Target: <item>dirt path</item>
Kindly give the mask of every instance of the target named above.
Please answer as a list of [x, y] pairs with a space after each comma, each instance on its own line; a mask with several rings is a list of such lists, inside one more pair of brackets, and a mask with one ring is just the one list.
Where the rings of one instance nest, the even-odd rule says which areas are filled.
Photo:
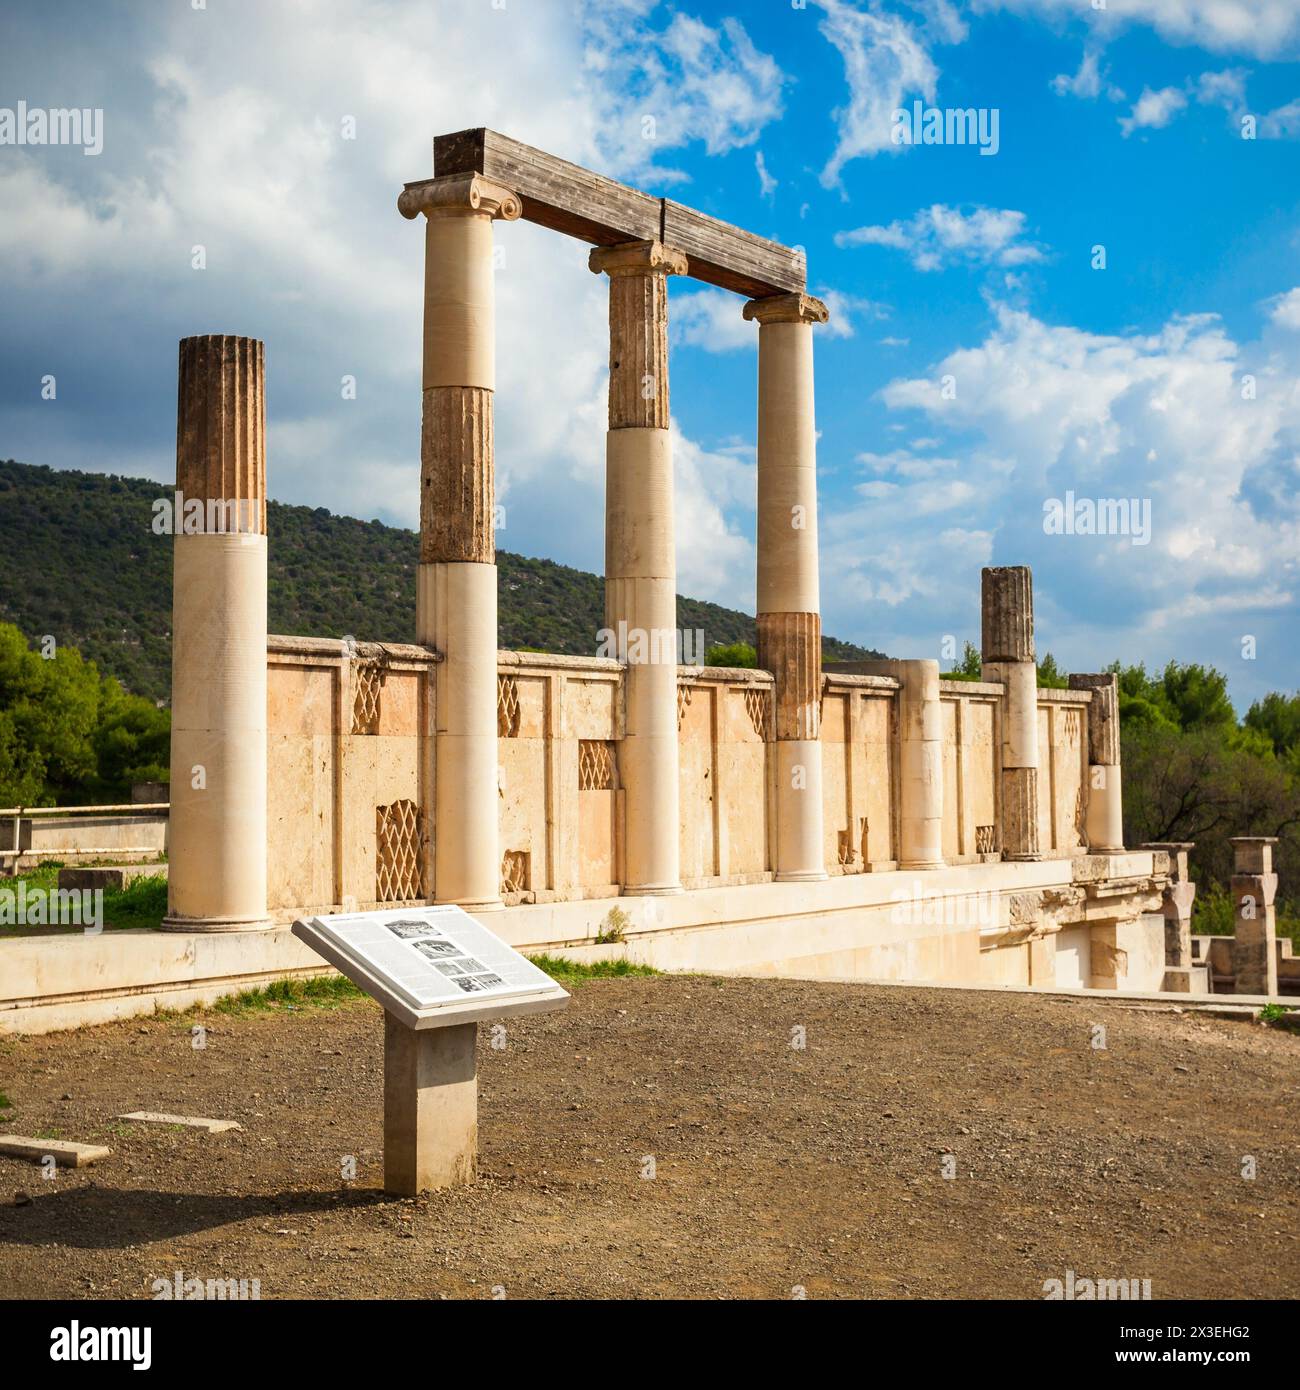
[[[262, 1297], [644, 1297], [869, 1297], [1038, 1297], [1049, 1277], [1150, 1278], [1154, 1297], [1293, 1297], [1300, 1293], [1300, 1038], [1246, 1024], [1140, 1010], [1109, 1002], [791, 982], [659, 977], [595, 981], [579, 987], [567, 1012], [511, 1023], [504, 1051], [480, 1036], [480, 1183], [410, 1203], [381, 1196], [381, 1014], [368, 1001], [317, 1011], [127, 1023], [0, 1044], [0, 1087], [15, 1105], [3, 1130], [109, 1144], [110, 1160], [42, 1182], [39, 1167], [0, 1157], [0, 1297], [147, 1297], [156, 1277], [258, 1278]], [[116, 1113], [140, 1109], [238, 1119], [244, 1131], [215, 1135], [114, 1123]], [[190, 1047], [195, 1021], [208, 1029], [205, 1049]], [[357, 1159], [357, 1181], [340, 1179], [346, 1156]], [[1105, 1025], [1105, 1049], [1093, 1048], [1092, 1024]], [[791, 1047], [794, 1029], [806, 1029], [806, 1048]], [[1241, 1176], [1250, 1155], [1258, 1177]]]

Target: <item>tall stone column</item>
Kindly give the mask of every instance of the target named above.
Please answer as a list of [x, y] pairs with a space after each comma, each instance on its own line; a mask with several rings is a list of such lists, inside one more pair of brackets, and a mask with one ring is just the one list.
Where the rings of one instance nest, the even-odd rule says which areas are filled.
[[1086, 832], [1090, 852], [1121, 852], [1123, 848], [1121, 769], [1121, 750], [1117, 676], [1113, 673], [1072, 674], [1069, 679], [1070, 688], [1090, 690], [1091, 698], [1088, 708], [1089, 772], [1087, 792]]
[[264, 366], [264, 344], [250, 338], [214, 335], [182, 339], [179, 348], [176, 509], [174, 546], [171, 765], [168, 908], [163, 928], [175, 931], [228, 931], [266, 927], [267, 921], [267, 573]]
[[822, 675], [817, 520], [812, 324], [827, 322], [829, 312], [822, 301], [799, 293], [748, 301], [743, 311], [746, 320], [759, 322], [757, 474], [757, 612], [758, 664], [775, 677], [775, 876], [778, 881], [809, 881], [825, 878], [820, 717]]
[[982, 572], [982, 656], [985, 679], [1004, 684], [1005, 694], [1002, 704], [1001, 843], [1004, 860], [1035, 860], [1040, 858], [1038, 794], [1038, 720], [1032, 584], [1031, 570], [1026, 566], [984, 568]]
[[1272, 859], [1276, 837], [1234, 837], [1231, 842], [1234, 849], [1234, 871], [1230, 884], [1235, 910], [1234, 936], [1231, 951], [1236, 993], [1275, 996], [1278, 992], [1277, 947], [1275, 899], [1277, 882]]
[[497, 729], [497, 570], [495, 565], [493, 419], [495, 375], [493, 219], [518, 219], [523, 208], [517, 194], [477, 175], [458, 175], [411, 185], [399, 196], [398, 209], [406, 217], [426, 216], [422, 429], [421, 434], [421, 546], [417, 582], [416, 639], [440, 651], [436, 698], [434, 842], [435, 899], [478, 910], [500, 907], [499, 796]]
[[606, 488], [605, 620], [625, 664], [625, 730], [618, 758], [625, 793], [624, 886], [628, 893], [663, 894], [680, 892], [676, 584], [667, 346], [667, 275], [687, 272], [684, 254], [651, 240], [596, 248], [589, 255], [590, 270], [609, 275], [610, 364]]

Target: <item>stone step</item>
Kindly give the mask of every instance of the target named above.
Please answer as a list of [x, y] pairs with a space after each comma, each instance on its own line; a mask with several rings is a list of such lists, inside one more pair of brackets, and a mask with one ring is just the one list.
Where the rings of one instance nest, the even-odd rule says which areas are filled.
[[166, 863], [154, 864], [135, 864], [60, 868], [58, 875], [58, 886], [60, 890], [92, 891], [97, 889], [120, 891], [137, 878], [159, 876], [168, 877], [168, 867]]

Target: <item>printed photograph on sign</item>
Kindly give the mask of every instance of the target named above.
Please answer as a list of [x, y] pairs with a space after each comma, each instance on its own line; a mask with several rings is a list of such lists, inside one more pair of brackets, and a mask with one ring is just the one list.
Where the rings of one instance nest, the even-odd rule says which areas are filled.
[[414, 1009], [425, 1010], [455, 1004], [467, 997], [502, 999], [556, 989], [550, 977], [458, 907], [447, 906], [340, 915], [312, 919], [311, 925], [372, 977], [383, 981]]

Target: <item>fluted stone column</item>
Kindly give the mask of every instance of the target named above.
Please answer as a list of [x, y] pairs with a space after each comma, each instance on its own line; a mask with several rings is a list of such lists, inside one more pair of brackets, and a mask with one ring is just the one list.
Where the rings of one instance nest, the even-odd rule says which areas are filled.
[[757, 612], [758, 664], [775, 677], [775, 877], [781, 882], [825, 879], [820, 718], [822, 676], [817, 519], [812, 324], [827, 322], [828, 310], [820, 300], [799, 293], [748, 301], [743, 310], [744, 318], [759, 323], [758, 437], [757, 442]]
[[1001, 847], [1005, 860], [1034, 860], [1040, 858], [1038, 795], [1038, 717], [1032, 586], [1032, 575], [1028, 566], [983, 568], [982, 574], [982, 657], [985, 680], [1003, 683], [1001, 764]]
[[492, 222], [519, 218], [523, 206], [515, 193], [477, 175], [457, 175], [407, 186], [399, 198], [398, 208], [405, 217], [426, 216], [422, 432], [421, 437], [421, 547], [417, 583], [416, 640], [434, 647], [444, 656], [437, 672], [434, 851], [435, 899], [478, 910], [500, 907], [497, 711], [497, 571], [495, 563], [493, 425], [495, 360]]
[[188, 504], [175, 514], [168, 913], [162, 926], [174, 931], [228, 931], [267, 927], [267, 574], [264, 370], [263, 343], [244, 337], [216, 335], [181, 339], [179, 354], [177, 450], [177, 490]]
[[1275, 901], [1277, 878], [1272, 858], [1276, 837], [1234, 837], [1231, 842], [1234, 849], [1234, 870], [1230, 885], [1235, 909], [1234, 936], [1231, 951], [1236, 993], [1275, 996], [1278, 992], [1277, 946]]
[[686, 257], [675, 249], [650, 241], [595, 248], [589, 255], [590, 270], [609, 275], [610, 362], [606, 486], [605, 619], [625, 663], [625, 726], [619, 754], [620, 777], [625, 790], [624, 887], [628, 893], [663, 894], [680, 892], [676, 586], [667, 345], [667, 275], [686, 273]]
[[1123, 850], [1121, 767], [1121, 750], [1117, 676], [1113, 673], [1071, 674], [1069, 681], [1071, 689], [1086, 689], [1092, 693], [1088, 708], [1089, 772], [1087, 791], [1086, 834], [1091, 852], [1119, 852]]

